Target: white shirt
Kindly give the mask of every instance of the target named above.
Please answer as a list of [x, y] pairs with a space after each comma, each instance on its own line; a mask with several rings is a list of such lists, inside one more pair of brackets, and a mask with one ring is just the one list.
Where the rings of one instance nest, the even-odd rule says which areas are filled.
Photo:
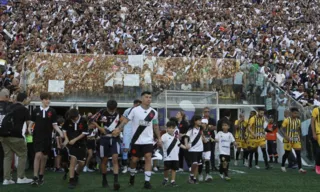
[[234, 142], [235, 140], [232, 134], [233, 133], [227, 132], [229, 133], [225, 133], [221, 131], [219, 132], [218, 132], [215, 138], [215, 140], [218, 140], [219, 152], [219, 154], [224, 155], [230, 155], [230, 144]]
[[189, 152], [202, 152], [203, 150], [203, 144], [201, 136], [197, 143], [193, 146], [192, 147], [192, 143], [195, 139], [200, 131], [200, 128], [191, 128], [193, 129], [189, 129], [186, 135], [190, 137], [190, 141], [191, 149], [190, 147]]
[[162, 134], [161, 140], [163, 144], [163, 147], [164, 161], [178, 161], [179, 159], [179, 155], [180, 146], [179, 148], [180, 142], [178, 138], [177, 141], [175, 145], [171, 151], [170, 154], [167, 154], [167, 151], [169, 147], [173, 141], [175, 137], [174, 135], [169, 135], [171, 134], [167, 133], [163, 135]]
[[[154, 137], [153, 126], [154, 121], [157, 121], [158, 119], [158, 112], [154, 109], [152, 107], [148, 107], [150, 108], [146, 110], [144, 109], [140, 106], [133, 108], [132, 110], [127, 118], [131, 121], [132, 121], [132, 137], [133, 137], [139, 126], [146, 126], [143, 131], [140, 135], [136, 142], [134, 144], [142, 145], [147, 144], [153, 144]], [[150, 121], [145, 121], [145, 119], [147, 116], [152, 110], [154, 113], [154, 115]], [[157, 122], [154, 124], [158, 124]]]

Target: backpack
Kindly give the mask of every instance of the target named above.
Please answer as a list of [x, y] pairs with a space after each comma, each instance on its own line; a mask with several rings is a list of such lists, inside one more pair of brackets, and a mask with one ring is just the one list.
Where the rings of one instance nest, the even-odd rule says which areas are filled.
[[3, 110], [0, 106], [0, 110], [2, 110], [2, 115], [0, 115], [0, 136], [3, 137], [9, 137], [11, 134], [11, 132], [14, 128], [14, 111], [13, 109], [9, 110], [7, 109], [8, 105], [8, 103], [5, 103]]

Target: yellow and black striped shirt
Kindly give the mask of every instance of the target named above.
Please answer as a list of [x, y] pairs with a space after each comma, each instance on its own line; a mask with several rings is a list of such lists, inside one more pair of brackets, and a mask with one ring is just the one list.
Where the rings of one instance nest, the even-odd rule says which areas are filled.
[[[264, 126], [265, 119], [264, 117], [260, 118], [256, 116], [254, 116], [250, 118], [249, 123], [250, 128], [251, 126], [251, 131], [257, 136], [256, 139], [260, 139], [265, 137], [265, 133]], [[254, 138], [254, 136], [252, 135], [249, 137]]]
[[[286, 128], [286, 132], [287, 136], [289, 136], [292, 140], [290, 142], [295, 143], [300, 142], [301, 124], [301, 120], [297, 118], [293, 119], [290, 117], [288, 118], [287, 118], [283, 121], [282, 126], [284, 128]], [[288, 142], [290, 141], [287, 141], [284, 137], [284, 142]]]
[[239, 125], [239, 120], [236, 120], [235, 125], [236, 125], [240, 126], [236, 129], [235, 135], [235, 139], [243, 140], [246, 139], [246, 130], [248, 123], [247, 121], [242, 121]]

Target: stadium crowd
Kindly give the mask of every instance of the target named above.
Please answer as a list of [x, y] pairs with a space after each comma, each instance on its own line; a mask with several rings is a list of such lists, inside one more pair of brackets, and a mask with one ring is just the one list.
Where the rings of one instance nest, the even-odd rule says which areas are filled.
[[[257, 76], [262, 76], [277, 84], [282, 90], [291, 95], [303, 105], [320, 105], [319, 93], [320, 89], [320, 71], [318, 64], [320, 54], [319, 19], [319, 3], [315, 0], [304, 1], [284, 0], [222, 0], [210, 1], [206, 0], [182, 1], [171, 0], [131, 1], [124, 1], [114, 0], [97, 2], [93, 1], [47, 1], [43, 0], [17, 1], [2, 0], [0, 10], [0, 63], [2, 67], [2, 77], [1, 86], [7, 88], [0, 92], [1, 97], [5, 100], [11, 95], [17, 94], [21, 88], [22, 78], [19, 74], [25, 69], [20, 65], [29, 52], [116, 55], [141, 55], [161, 57], [222, 58], [237, 59], [241, 61], [240, 72], [247, 74], [259, 72]], [[271, 88], [267, 89], [261, 88], [261, 81], [254, 79], [250, 83], [256, 84], [253, 89], [260, 88], [266, 98], [274, 98], [272, 102], [281, 106], [287, 102], [283, 91], [274, 96], [275, 89]], [[37, 185], [43, 183], [43, 174], [36, 175], [33, 182]], [[78, 112], [74, 111], [75, 116], [69, 120], [76, 126], [80, 118]], [[23, 103], [28, 95], [21, 95], [16, 101]], [[226, 122], [224, 126], [227, 134], [231, 122]], [[264, 146], [264, 159], [268, 170], [269, 167]], [[21, 172], [21, 183], [29, 182]], [[190, 177], [190, 183], [197, 183], [193, 176], [194, 169]], [[208, 121], [201, 122], [202, 117], [193, 121], [209, 125]], [[247, 155], [252, 162], [254, 151], [250, 151]], [[211, 166], [206, 166], [215, 169], [214, 159], [207, 158], [211, 161]], [[299, 168], [300, 172], [304, 172], [300, 161]], [[150, 181], [149, 171], [144, 176]], [[242, 80], [238, 81], [235, 76], [235, 83], [242, 84]], [[267, 112], [273, 109], [266, 104]], [[77, 173], [71, 173], [73, 177], [77, 178]], [[42, 157], [38, 156], [36, 166]], [[292, 113], [298, 113], [298, 109], [294, 109]], [[46, 104], [41, 111], [46, 111]], [[272, 132], [273, 130], [273, 123], [270, 123]], [[11, 174], [8, 168], [7, 177]], [[49, 100], [48, 96], [41, 100]], [[317, 172], [320, 172], [319, 162]], [[10, 178], [6, 178], [10, 185]], [[133, 177], [136, 171], [132, 171]], [[26, 117], [26, 121], [31, 119]], [[291, 124], [287, 123], [290, 128]]]
[[[318, 5], [316, 0], [302, 1], [283, 0], [271, 1], [228, 0], [224, 1], [174, 1], [169, 0], [135, 1], [72, 1], [80, 3], [71, 3], [67, 1], [2, 1], [0, 14], [1, 16], [0, 57], [13, 66], [17, 65], [27, 52], [76, 53], [81, 54], [132, 55], [143, 54], [147, 56], [178, 57], [184, 56], [193, 57], [235, 58], [241, 59], [242, 66], [259, 66], [255, 69], [273, 81], [304, 105], [319, 104], [318, 60], [320, 53], [319, 44]], [[244, 67], [245, 72], [248, 67]]]

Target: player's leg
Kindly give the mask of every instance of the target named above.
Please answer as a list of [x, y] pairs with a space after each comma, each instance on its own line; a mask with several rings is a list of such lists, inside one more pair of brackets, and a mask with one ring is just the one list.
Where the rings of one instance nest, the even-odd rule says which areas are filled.
[[119, 172], [119, 164], [118, 157], [120, 153], [120, 142], [116, 139], [118, 138], [112, 138], [112, 162], [113, 166], [114, 180], [114, 190], [118, 190], [120, 189], [120, 185], [118, 180]]
[[299, 170], [299, 173], [305, 173], [307, 172], [303, 169], [302, 168], [301, 153], [301, 143], [299, 142], [293, 144], [293, 149], [295, 150], [297, 162]]
[[259, 143], [259, 145], [262, 151], [263, 155], [263, 157], [266, 169], [270, 169], [271, 167], [269, 166], [267, 154], [266, 149], [266, 144], [265, 140], [261, 140]]
[[210, 174], [210, 163], [211, 155], [211, 151], [206, 151], [208, 152], [205, 152], [204, 156], [203, 160], [204, 158], [205, 170], [206, 175], [205, 180], [207, 182], [212, 181], [212, 178]]
[[289, 156], [292, 148], [291, 147], [290, 143], [284, 143], [284, 148], [285, 152], [283, 156], [282, 155], [282, 159], [281, 170], [284, 172], [286, 172], [285, 163]]
[[34, 185], [38, 185], [39, 176], [40, 164], [41, 159], [43, 155], [43, 153], [41, 152], [36, 152], [35, 155], [33, 169], [34, 167], [34, 175], [33, 182], [30, 184]]
[[169, 174], [169, 170], [168, 166], [170, 162], [168, 161], [164, 161], [164, 179], [162, 183], [163, 186], [166, 186], [168, 184]]
[[70, 158], [69, 174], [69, 188], [73, 189], [73, 187], [74, 189], [76, 185], [75, 172], [75, 167], [77, 163], [77, 158], [75, 156], [71, 155]]
[[177, 186], [176, 181], [176, 172], [179, 168], [179, 161], [171, 161], [171, 168], [170, 166], [171, 170], [171, 183], [170, 183], [172, 187], [176, 187]]
[[277, 141], [276, 140], [274, 141], [273, 142], [272, 146], [274, 158], [276, 160], [273, 162], [277, 164], [278, 163], [278, 159], [277, 146]]
[[[203, 164], [202, 164], [198, 166], [198, 169], [199, 181], [203, 181], [204, 179], [202, 174], [203, 168]], [[202, 152], [202, 159], [204, 162], [205, 154], [206, 152]]]
[[122, 163], [123, 169], [122, 173], [127, 173], [128, 169], [128, 150], [129, 150], [128, 148], [124, 148], [122, 152]]
[[272, 140], [268, 140], [267, 143], [268, 152], [269, 158], [269, 163], [273, 163], [273, 150], [272, 145], [273, 147], [273, 141]]
[[134, 185], [136, 170], [138, 161], [139, 161], [143, 154], [142, 153], [140, 148], [142, 148], [138, 145], [132, 145], [131, 148], [131, 153], [130, 170], [130, 179], [129, 184], [133, 186]]
[[152, 158], [152, 148], [153, 148], [151, 144], [151, 152], [148, 152], [144, 154], [145, 164], [145, 169], [144, 173], [145, 177], [145, 183], [144, 188], [149, 189], [151, 188], [150, 180], [151, 178], [152, 170], [151, 172], [152, 168], [152, 162], [151, 164]]
[[108, 187], [107, 174], [107, 168], [108, 158], [110, 154], [110, 138], [104, 137], [103, 136], [100, 140], [100, 149], [101, 165], [102, 181], [102, 187]]
[[230, 156], [226, 155], [225, 158], [224, 165], [223, 163], [224, 170], [225, 178], [228, 182], [229, 179], [230, 181], [231, 179], [228, 174], [229, 165], [230, 161]]

